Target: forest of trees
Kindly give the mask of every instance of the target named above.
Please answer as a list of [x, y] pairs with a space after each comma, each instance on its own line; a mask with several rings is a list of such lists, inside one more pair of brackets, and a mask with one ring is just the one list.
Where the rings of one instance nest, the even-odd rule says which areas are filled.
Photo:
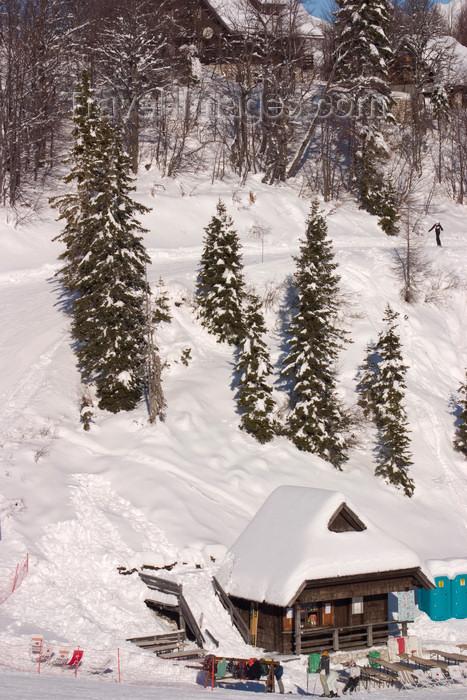
[[[416, 206], [412, 195], [429, 176], [445, 195], [462, 204], [467, 190], [467, 118], [465, 81], [457, 102], [458, 80], [452, 37], [466, 45], [467, 10], [461, 9], [454, 23], [445, 22], [430, 0], [338, 1], [333, 21], [323, 28], [323, 41], [313, 44], [305, 40], [300, 0], [287, 0], [282, 13], [263, 14], [254, 3], [244, 0], [244, 24], [218, 40], [208, 53], [197, 29], [201, 8], [198, 0], [91, 0], [5, 0], [0, 7], [0, 201], [4, 206], [33, 209], [44, 199], [65, 157], [67, 193], [52, 201], [65, 225], [59, 238], [65, 245], [59, 277], [70, 300], [74, 341], [83, 383], [92, 386], [100, 409], [114, 412], [133, 409], [146, 396], [150, 421], [164, 420], [166, 404], [162, 386], [162, 366], [155, 337], [157, 324], [171, 320], [162, 280], [155, 302], [147, 281], [148, 258], [138, 217], [147, 211], [132, 199], [133, 181], [141, 165], [157, 167], [163, 176], [200, 170], [213, 181], [234, 173], [241, 182], [251, 173], [259, 173], [270, 186], [299, 175], [313, 203], [284, 308], [284, 348], [275, 388], [261, 301], [256, 291], [245, 286], [239, 237], [222, 201], [206, 228], [195, 293], [198, 321], [220, 341], [232, 346], [235, 358], [234, 383], [241, 428], [263, 444], [277, 435], [286, 436], [301, 450], [318, 454], [339, 469], [347, 462], [354, 424], [336, 394], [337, 359], [347, 340], [339, 321], [339, 281], [325, 219], [317, 204], [317, 196], [329, 201], [346, 192], [377, 220], [383, 232], [391, 236], [406, 235], [406, 255], [399, 258], [405, 277], [405, 302], [413, 301], [416, 255], [411, 242]], [[405, 367], [397, 330], [397, 315], [388, 305], [378, 341], [368, 348], [357, 389], [363, 414], [374, 423], [377, 436], [377, 474], [409, 496], [413, 493], [408, 423], [403, 404]], [[465, 455], [465, 388], [462, 384], [456, 448]], [[84, 391], [81, 409], [84, 427], [89, 430], [94, 398]], [[288, 397], [280, 410], [276, 407], [279, 392]], [[393, 89], [404, 85], [403, 100]]]
[[[213, 180], [233, 172], [243, 178], [250, 173], [262, 173], [265, 181], [272, 184], [302, 173], [311, 188], [329, 201], [346, 189], [354, 192], [361, 205], [379, 217], [384, 231], [397, 233], [396, 212], [408, 188], [433, 166], [447, 194], [462, 203], [466, 192], [467, 134], [466, 109], [448, 98], [459, 79], [448, 34], [465, 43], [467, 12], [460, 10], [454, 23], [445, 23], [430, 0], [401, 0], [393, 4], [383, 0], [377, 3], [339, 2], [334, 23], [324, 27], [324, 44], [303, 41], [303, 14], [299, 0], [287, 0], [283, 14], [264, 15], [248, 0], [236, 0], [245, 6], [243, 25], [230, 36], [219, 38], [208, 53], [198, 26], [200, 0], [134, 0], [5, 0], [0, 7], [0, 201], [4, 204], [33, 206], [47, 187], [47, 181], [59, 164], [69, 139], [75, 86], [86, 69], [98, 98], [120, 128], [134, 174], [141, 163], [157, 165], [166, 176], [185, 170], [208, 169]], [[395, 105], [389, 87], [404, 82], [408, 98]]]

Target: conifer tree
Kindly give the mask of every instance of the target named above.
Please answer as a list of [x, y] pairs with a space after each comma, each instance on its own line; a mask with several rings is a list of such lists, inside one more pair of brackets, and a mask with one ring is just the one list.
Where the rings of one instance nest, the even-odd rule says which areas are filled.
[[276, 430], [273, 414], [275, 407], [275, 402], [272, 396], [272, 389], [268, 383], [268, 377], [272, 375], [273, 371], [266, 343], [263, 338], [266, 331], [265, 323], [261, 308], [261, 300], [253, 293], [249, 293], [246, 299], [247, 303], [245, 318], [246, 333], [242, 338], [238, 353], [236, 371], [239, 376], [237, 399], [237, 404], [242, 415], [240, 427], [252, 435], [261, 443], [266, 443], [274, 437]]
[[202, 254], [196, 288], [196, 292], [199, 308], [199, 318], [208, 331], [217, 336], [218, 341], [235, 345], [239, 343], [244, 335], [245, 329], [242, 313], [244, 293], [243, 265], [241, 260], [240, 245], [237, 234], [233, 227], [233, 221], [227, 214], [225, 206], [220, 200], [217, 205], [217, 214], [213, 216], [209, 225], [205, 230], [204, 249]]
[[156, 292], [154, 303], [154, 322], [157, 326], [160, 322], [171, 323], [172, 317], [170, 311], [169, 298], [165, 289], [163, 281], [161, 277], [159, 280], [157, 294]]
[[346, 335], [337, 325], [339, 304], [338, 295], [340, 278], [335, 272], [337, 265], [334, 261], [331, 243], [327, 237], [327, 223], [318, 209], [318, 202], [313, 202], [307, 225], [306, 238], [301, 243], [300, 256], [295, 257], [294, 294], [291, 322], [287, 331], [287, 353], [282, 363], [281, 377], [291, 385], [291, 411], [288, 421], [288, 434], [298, 449], [316, 453], [340, 469], [347, 458], [344, 431], [345, 419], [336, 392], [336, 361]]
[[136, 216], [145, 213], [148, 209], [132, 200], [131, 191], [135, 189], [129, 176], [129, 158], [123, 151], [119, 135], [95, 104], [87, 75], [83, 73], [83, 80], [78, 90], [78, 101], [75, 116], [75, 143], [69, 159], [73, 166], [65, 182], [75, 182], [76, 189], [53, 202], [67, 224], [59, 238], [67, 245], [62, 257], [66, 264], [58, 273], [64, 285], [72, 294], [72, 331], [76, 343], [80, 369], [84, 381], [95, 383], [100, 408], [113, 412], [133, 409], [141, 398], [145, 382], [146, 332], [145, 301], [148, 290], [145, 274], [146, 265], [150, 262], [139, 234], [145, 233]]
[[81, 81], [74, 94], [73, 123], [73, 134], [74, 143], [69, 156], [64, 162], [70, 166], [70, 171], [62, 180], [67, 184], [74, 183], [74, 190], [60, 197], [51, 199], [52, 205], [60, 211], [58, 219], [65, 222], [64, 230], [53, 240], [60, 240], [66, 244], [66, 250], [58, 257], [66, 262], [60, 271], [61, 280], [68, 292], [73, 292], [80, 263], [87, 254], [90, 246], [98, 231], [97, 222], [94, 216], [95, 210], [95, 196], [101, 187], [101, 157], [99, 157], [100, 114], [89, 79], [88, 71], [83, 71]]
[[366, 418], [373, 419], [375, 413], [376, 399], [374, 387], [376, 382], [377, 370], [379, 357], [375, 351], [375, 344], [371, 343], [367, 345], [365, 358], [363, 363], [359, 370], [359, 380], [357, 386], [357, 391], [359, 395], [358, 403], [361, 407]]
[[352, 175], [357, 184], [361, 206], [370, 213], [380, 216], [379, 224], [388, 235], [397, 234], [397, 211], [393, 189], [383, 170], [383, 165], [389, 155], [381, 129], [382, 123], [394, 121], [391, 111], [393, 101], [391, 95], [389, 68], [393, 55], [386, 35], [392, 11], [390, 0], [377, 0], [370, 2], [366, 0], [337, 0], [338, 9], [335, 14], [336, 47], [334, 57], [334, 74], [333, 89], [346, 98], [351, 107], [352, 134], [354, 141], [352, 145], [353, 170]]
[[458, 416], [458, 422], [454, 444], [455, 449], [463, 454], [467, 459], [467, 372], [466, 375], [466, 382], [459, 387], [460, 399], [459, 397], [460, 412]]
[[408, 473], [409, 469], [412, 464], [410, 450], [410, 439], [408, 433], [408, 421], [403, 404], [407, 366], [403, 364], [400, 339], [397, 330], [397, 319], [399, 315], [388, 304], [383, 320], [387, 327], [380, 333], [374, 349], [370, 346], [359, 387], [360, 395], [359, 402], [366, 414], [372, 416], [378, 431], [377, 465], [375, 473], [403, 491], [406, 496], [412, 496], [414, 491], [414, 483]]

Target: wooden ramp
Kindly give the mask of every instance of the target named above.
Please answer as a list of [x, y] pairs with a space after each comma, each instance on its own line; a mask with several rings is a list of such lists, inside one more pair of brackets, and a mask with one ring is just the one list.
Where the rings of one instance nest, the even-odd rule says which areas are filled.
[[202, 648], [205, 643], [205, 639], [183, 594], [182, 590], [182, 586], [171, 581], [155, 576], [143, 573], [139, 573], [140, 578], [148, 587], [152, 591], [157, 592], [174, 597], [175, 603], [168, 603], [164, 601], [158, 602], [157, 596], [153, 595], [151, 599], [147, 599], [145, 602], [156, 608], [160, 607], [161, 611], [167, 610], [171, 609], [178, 614], [181, 631], [187, 629], [189, 630], [197, 643], [198, 647]]
[[178, 630], [173, 632], [169, 632], [162, 634], [142, 637], [130, 638], [126, 639], [141, 648], [152, 651], [158, 655], [166, 652], [178, 650], [179, 652], [186, 644], [186, 636], [184, 630]]
[[244, 621], [215, 577], [213, 577], [213, 585], [215, 593], [216, 593], [225, 609], [229, 612], [232, 622], [239, 632], [246, 644], [252, 644], [252, 636], [249, 628]]

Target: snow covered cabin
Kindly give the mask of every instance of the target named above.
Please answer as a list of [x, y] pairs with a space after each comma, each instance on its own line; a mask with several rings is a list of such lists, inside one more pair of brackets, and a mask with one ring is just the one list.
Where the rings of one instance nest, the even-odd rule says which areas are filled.
[[388, 593], [413, 591], [415, 587], [430, 589], [435, 587], [430, 574], [423, 571], [417, 555], [408, 547], [384, 532], [368, 519], [363, 522], [341, 492], [302, 487], [281, 486], [272, 493], [226, 555], [215, 581], [228, 597], [236, 615], [249, 627], [253, 644], [268, 651], [299, 654], [324, 649], [350, 649], [384, 643], [388, 637], [389, 614]]
[[185, 28], [183, 41], [196, 47], [201, 62], [213, 66], [223, 66], [245, 54], [245, 46], [250, 46], [253, 60], [261, 62], [261, 54], [259, 44], [265, 35], [275, 37], [277, 56], [290, 61], [290, 51], [295, 57], [300, 56], [302, 68], [312, 68], [314, 52], [321, 50], [324, 39], [321, 20], [311, 16], [300, 3], [291, 3], [286, 0], [196, 0], [188, 11], [182, 0], [171, 0], [171, 5], [178, 13], [177, 21]]

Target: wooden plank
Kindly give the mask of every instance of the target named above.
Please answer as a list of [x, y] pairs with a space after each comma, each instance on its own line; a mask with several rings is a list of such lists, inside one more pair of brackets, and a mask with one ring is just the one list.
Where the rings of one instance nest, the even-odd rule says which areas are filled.
[[[166, 659], [174, 659], [178, 658], [182, 659], [186, 659], [194, 657], [204, 656], [207, 653], [205, 649], [196, 648], [198, 649], [185, 650], [181, 650], [176, 652], [164, 653], [159, 655], [159, 658]], [[204, 667], [200, 666], [199, 668], [201, 669]]]
[[451, 660], [457, 662], [463, 662], [467, 661], [467, 655], [462, 654], [454, 652], [445, 652], [440, 650], [432, 649], [426, 649], [426, 652], [432, 655], [441, 656], [447, 660]]
[[205, 633], [214, 644], [216, 647], [216, 649], [219, 645], [219, 642], [206, 627], [205, 629]]
[[180, 585], [162, 578], [146, 574], [139, 573], [141, 580], [150, 588], [166, 593], [174, 595], [179, 596], [181, 587]]
[[407, 671], [407, 666], [396, 662], [390, 662], [378, 657], [372, 659], [372, 662], [377, 664], [386, 669], [396, 674], [401, 670]]
[[152, 647], [145, 647], [152, 650], [157, 654], [162, 651], [176, 650], [177, 649], [183, 648], [184, 644], [185, 643], [170, 643], [172, 644], [156, 645]]
[[423, 666], [429, 668], [439, 667], [443, 670], [447, 670], [449, 666], [448, 663], [437, 660], [419, 657], [414, 655], [410, 655], [407, 659], [413, 662], [419, 666]]
[[180, 611], [186, 623], [195, 637], [197, 643], [199, 647], [203, 647], [205, 643], [204, 637], [196, 621], [186, 600], [180, 591], [179, 598]]
[[294, 625], [294, 650], [297, 655], [301, 655], [303, 651], [302, 646], [301, 616], [300, 610], [300, 606], [297, 602], [293, 605]]
[[126, 641], [135, 642], [133, 643], [144, 642], [156, 642], [160, 640], [171, 639], [176, 639], [182, 641], [186, 638], [184, 634], [181, 630], [175, 630], [177, 631], [163, 633], [155, 635], [146, 636], [131, 638], [127, 638]]
[[384, 672], [370, 667], [361, 667], [361, 675], [363, 680], [371, 681], [375, 683], [380, 687], [383, 685], [387, 687], [395, 685], [397, 681], [397, 677], [391, 673]]
[[246, 644], [251, 644], [251, 635], [248, 627], [244, 621], [215, 577], [213, 577], [213, 583], [214, 589], [224, 607], [229, 613], [233, 623], [241, 635]]
[[147, 604], [151, 604], [155, 606], [161, 607], [165, 609], [170, 610], [179, 611], [179, 607], [178, 603], [174, 604], [163, 602], [148, 598], [143, 601]]
[[134, 642], [138, 647], [143, 648], [151, 648], [151, 647], [155, 648], [164, 646], [169, 645], [176, 647], [184, 644], [185, 643], [175, 639], [170, 639], [169, 638], [165, 639], [152, 641]]

